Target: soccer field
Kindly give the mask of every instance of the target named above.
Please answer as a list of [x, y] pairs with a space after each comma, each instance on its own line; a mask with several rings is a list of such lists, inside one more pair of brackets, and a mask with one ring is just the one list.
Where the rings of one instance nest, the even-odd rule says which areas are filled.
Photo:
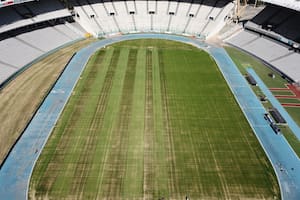
[[49, 199], [158, 199], [163, 197], [167, 199], [183, 199], [188, 196], [192, 199], [267, 199], [280, 198], [279, 186], [272, 168], [257, 140], [212, 58], [205, 52], [185, 44], [163, 40], [133, 40], [112, 45], [98, 51], [92, 56], [41, 155], [35, 167], [30, 183], [29, 198], [34, 199], [44, 198]]

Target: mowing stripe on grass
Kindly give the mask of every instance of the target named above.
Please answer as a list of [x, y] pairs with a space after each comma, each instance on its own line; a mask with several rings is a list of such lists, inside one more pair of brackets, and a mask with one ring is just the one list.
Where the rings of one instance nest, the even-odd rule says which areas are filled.
[[145, 115], [144, 120], [145, 118], [144, 127], [144, 178], [144, 190], [143, 195], [144, 193], [144, 199], [151, 199], [153, 198], [154, 186], [154, 168], [153, 164], [154, 164], [153, 160], [154, 142], [154, 137], [153, 139], [154, 134], [153, 130], [154, 128], [153, 113], [153, 92], [152, 69], [152, 51], [148, 49], [146, 51], [146, 81], [145, 90], [146, 94], [145, 103]]
[[[90, 107], [89, 110], [90, 113], [94, 113], [93, 115], [96, 119], [85, 124], [86, 124], [85, 128], [91, 132], [96, 135], [95, 142], [91, 148], [94, 150], [90, 152], [89, 164], [90, 166], [89, 171], [86, 175], [83, 186], [78, 192], [81, 196], [91, 198], [95, 198], [95, 192], [97, 189], [97, 182], [93, 180], [95, 180], [95, 167], [98, 163], [99, 158], [103, 158], [103, 151], [98, 152], [99, 143], [107, 141], [107, 137], [103, 136], [104, 135], [99, 132], [104, 129], [105, 122], [103, 118], [106, 112], [107, 108], [108, 91], [102, 87], [102, 88], [98, 86], [104, 86], [105, 82], [109, 80], [107, 73], [112, 70], [111, 67], [116, 68], [115, 64], [112, 63], [112, 59], [118, 60], [120, 55], [120, 51], [115, 51], [111, 48], [106, 50], [110, 56], [103, 61], [102, 66], [105, 70], [103, 70], [102, 75], [98, 77], [99, 81], [93, 85], [89, 86], [94, 89], [94, 92], [90, 92], [85, 98], [89, 99], [93, 99], [97, 100], [93, 102], [93, 107], [87, 104], [82, 103], [78, 106], [86, 106]], [[95, 64], [99, 65], [102, 63], [97, 63]], [[97, 67], [96, 65], [91, 67]], [[115, 66], [110, 66], [113, 64]]]
[[169, 197], [169, 192], [168, 181], [169, 177], [168, 170], [168, 160], [166, 150], [166, 141], [165, 137], [162, 102], [161, 88], [160, 79], [160, 71], [158, 55], [158, 51], [157, 47], [153, 49], [152, 57], [153, 77], [153, 108], [154, 126], [155, 148], [154, 154], [155, 156], [155, 179], [154, 177], [155, 183], [155, 195], [153, 199], [165, 197]]
[[172, 127], [170, 118], [168, 96], [166, 79], [164, 61], [163, 54], [162, 50], [158, 50], [158, 58], [160, 73], [160, 79], [161, 91], [163, 110], [164, 123], [165, 133], [167, 138], [166, 139], [167, 156], [169, 168], [169, 193], [173, 195], [172, 197], [175, 198], [181, 198], [177, 196], [176, 195], [179, 190], [178, 185], [179, 187], [179, 183], [176, 174], [176, 156], [174, 150], [174, 143], [173, 138]]
[[[111, 59], [115, 59], [115, 61], [111, 61], [109, 66], [110, 68], [106, 74], [105, 81], [109, 81], [105, 84], [110, 84], [106, 87], [102, 87], [101, 92], [101, 96], [105, 97], [105, 102], [100, 100], [97, 104], [101, 110], [95, 117], [101, 126], [98, 128], [96, 130], [98, 136], [96, 145], [92, 153], [93, 159], [91, 163], [90, 162], [91, 167], [83, 190], [83, 194], [82, 199], [96, 199], [102, 182], [103, 173], [105, 160], [107, 159], [109, 146], [111, 139], [111, 126], [110, 126], [113, 122], [115, 114], [117, 116], [119, 98], [115, 96], [115, 88], [119, 88], [118, 87], [123, 79], [123, 71], [124, 65], [120, 64], [125, 60], [126, 62], [126, 56], [128, 56], [128, 51], [121, 51], [118, 49], [114, 49], [114, 52], [118, 52], [118, 56]], [[111, 100], [113, 97], [114, 101]]]
[[[77, 177], [73, 179], [73, 186], [70, 194], [78, 194], [79, 197], [82, 192], [86, 182], [87, 176], [90, 170], [93, 157], [99, 137], [99, 133], [103, 125], [103, 117], [105, 113], [108, 100], [108, 97], [110, 93], [111, 85], [112, 80], [113, 80], [116, 68], [116, 63], [118, 60], [120, 53], [117, 49], [113, 54], [110, 67], [105, 77], [103, 87], [101, 90], [98, 89], [98, 83], [92, 87], [99, 91], [99, 95], [92, 95], [89, 99], [89, 101], [92, 101], [87, 103], [87, 106], [92, 105], [88, 111], [89, 112], [94, 113], [90, 115], [90, 116], [88, 128], [85, 132], [84, 139], [80, 148], [81, 152], [79, 154], [78, 162], [83, 164], [77, 166], [74, 173]], [[97, 67], [94, 67], [91, 73], [94, 73], [94, 77], [97, 77]], [[91, 83], [88, 87], [93, 85]], [[76, 184], [80, 182], [82, 184]]]
[[[99, 100], [101, 101], [106, 98], [106, 93], [101, 93], [103, 96], [98, 97], [101, 91], [98, 86], [104, 84], [108, 82], [107, 76], [105, 77], [101, 74], [106, 74], [106, 69], [102, 70], [100, 69], [96, 73], [95, 68], [99, 67], [99, 60], [100, 58], [93, 62], [88, 69], [87, 77], [83, 77], [83, 83], [78, 85], [77, 90], [81, 91], [79, 97], [76, 96], [76, 88], [75, 91], [75, 102], [71, 106], [72, 113], [70, 116], [66, 116], [63, 121], [68, 122], [66, 128], [62, 122], [62, 126], [64, 127], [63, 135], [66, 139], [64, 143], [60, 143], [57, 149], [63, 153], [66, 149], [65, 155], [71, 155], [64, 158], [59, 158], [66, 160], [65, 165], [61, 166], [61, 163], [57, 163], [56, 166], [52, 166], [52, 171], [55, 169], [69, 169], [67, 170], [56, 170], [57, 176], [51, 176], [56, 178], [55, 182], [51, 180], [47, 182], [55, 184], [47, 186], [48, 190], [59, 191], [62, 197], [70, 193], [69, 189], [74, 194], [82, 192], [82, 186], [76, 183], [76, 181], [80, 181], [85, 182], [81, 178], [86, 176], [79, 173], [84, 173], [84, 166], [79, 165], [83, 169], [75, 169], [73, 163], [79, 161], [81, 153], [86, 153], [83, 151], [85, 142], [89, 138], [87, 134], [91, 129], [95, 115], [87, 114], [92, 113], [97, 111], [97, 104]], [[111, 61], [116, 59], [120, 53], [115, 51], [113, 55], [108, 55]], [[91, 116], [88, 118], [83, 118], [81, 116]], [[76, 101], [77, 99], [81, 99], [80, 101]], [[92, 78], [96, 81], [91, 81]], [[83, 119], [84, 123], [82, 123], [82, 119]], [[85, 155], [81, 156], [85, 158]], [[98, 76], [103, 76], [102, 78]], [[85, 147], [88, 148], [89, 145]], [[78, 119], [81, 119], [79, 122]]]
[[[83, 101], [78, 103], [79, 107], [75, 110], [79, 111], [73, 115], [81, 115], [82, 112], [86, 117], [88, 113], [92, 113], [90, 118], [86, 118], [84, 119], [86, 122], [84, 126], [82, 126], [82, 121], [78, 128], [82, 130], [82, 135], [79, 137], [84, 137], [84, 140], [76, 147], [82, 150], [78, 154], [77, 162], [82, 163], [76, 167], [74, 173], [77, 177], [72, 180], [72, 188], [70, 188], [72, 194], [81, 194], [85, 182], [86, 182], [87, 175], [90, 169], [91, 165], [90, 165], [92, 158], [93, 153], [89, 153], [89, 151], [93, 152], [95, 148], [95, 145], [98, 139], [96, 131], [101, 125], [97, 120], [96, 116], [103, 111], [99, 106], [98, 101], [102, 100], [100, 95], [99, 95], [101, 90], [97, 87], [99, 83], [103, 83], [99, 77], [103, 76], [99, 72], [99, 68], [97, 65], [101, 64], [97, 58], [94, 65], [93, 65], [88, 77], [87, 77], [85, 85], [82, 92], [81, 98]], [[84, 183], [82, 184], [75, 184], [79, 182]], [[90, 95], [94, 93], [96, 95]]]
[[111, 166], [110, 159], [111, 151], [115, 151], [114, 143], [116, 138], [114, 138], [114, 128], [116, 125], [117, 121], [115, 120], [119, 115], [121, 96], [119, 95], [122, 91], [122, 86], [124, 81], [126, 66], [128, 58], [128, 53], [129, 53], [128, 49], [121, 49], [115, 48], [115, 51], [119, 51], [120, 55], [114, 62], [116, 66], [114, 78], [111, 81], [111, 87], [110, 94], [108, 97], [107, 109], [103, 118], [103, 128], [100, 134], [105, 136], [99, 140], [99, 147], [97, 150], [97, 152], [103, 151], [102, 156], [99, 160], [100, 161], [99, 165], [100, 169], [95, 168], [95, 173], [97, 174], [95, 177], [97, 182], [96, 195], [95, 199], [101, 196], [107, 195], [106, 191], [108, 191], [107, 188], [111, 182], [105, 182], [107, 173], [108, 172], [113, 169], [114, 166]]
[[132, 115], [133, 92], [134, 88], [136, 68], [137, 50], [135, 49], [130, 49], [128, 57], [127, 67], [124, 78], [122, 91], [120, 94], [121, 98], [119, 107], [118, 116], [116, 120], [116, 125], [113, 131], [112, 136], [113, 139], [111, 144], [112, 146], [112, 151], [110, 151], [107, 161], [109, 164], [111, 169], [106, 172], [105, 178], [111, 182], [106, 188], [106, 197], [114, 196], [121, 199], [124, 186], [124, 178], [125, 174], [128, 148], [128, 141], [129, 135], [128, 131], [129, 125]]
[[144, 132], [143, 134], [144, 126], [144, 117], [145, 95], [145, 68], [146, 50], [141, 48], [138, 50], [137, 57], [136, 78], [134, 86], [133, 98], [133, 102], [132, 113], [132, 119], [130, 120], [128, 132], [129, 136], [128, 143], [129, 148], [127, 154], [126, 173], [124, 178], [123, 191], [123, 197], [126, 199], [136, 199], [140, 198], [143, 193], [143, 176], [144, 142]]
[[[61, 156], [63, 152], [66, 153], [70, 146], [74, 145], [75, 140], [73, 140], [75, 135], [73, 134], [70, 138], [70, 131], [72, 126], [76, 125], [81, 117], [81, 112], [75, 105], [84, 100], [80, 97], [74, 95], [74, 98], [70, 98], [70, 102], [65, 109], [65, 113], [62, 118], [58, 123], [55, 129], [59, 134], [54, 134], [50, 137], [56, 139], [52, 141], [50, 148], [49, 149], [47, 145], [44, 150], [48, 156], [44, 156], [42, 160], [37, 163], [43, 163], [42, 168], [36, 171], [42, 172], [36, 176], [40, 177], [36, 183], [38, 188], [40, 188], [42, 192], [45, 190], [49, 192], [55, 187], [62, 187], [59, 185], [55, 186], [55, 179], [59, 182], [59, 178], [63, 178], [65, 176], [60, 176], [58, 175], [60, 171], [54, 169], [66, 169], [70, 161], [65, 163], [67, 164], [62, 166], [62, 163], [58, 163], [54, 164], [48, 166], [48, 163], [52, 160], [59, 160], [66, 159]], [[88, 63], [92, 66], [95, 62], [99, 62], [103, 58], [104, 52], [102, 52], [96, 55], [100, 57], [96, 59], [97, 60], [93, 59]], [[75, 91], [87, 91], [85, 82], [78, 85]], [[91, 73], [92, 68], [87, 66], [87, 72], [85, 76], [89, 76], [94, 73]], [[45, 177], [45, 173], [50, 171], [53, 176], [49, 177]], [[53, 153], [58, 150], [61, 151], [59, 155]], [[99, 69], [101, 74], [102, 68]], [[59, 141], [64, 141], [64, 143], [58, 142]], [[64, 137], [66, 139], [60, 139]]]
[[[155, 46], [148, 41], [148, 46], [139, 45], [138, 41], [133, 41], [138, 44], [132, 47], [121, 43], [105, 48], [105, 52], [111, 49], [120, 49], [121, 51], [117, 67], [109, 96], [106, 111], [103, 117], [103, 126], [95, 138], [99, 137], [95, 150], [90, 152], [93, 156], [93, 160], [83, 160], [91, 164], [87, 178], [79, 178], [72, 174], [80, 182], [76, 184], [84, 184], [82, 191], [78, 190], [65, 196], [59, 194], [48, 197], [92, 199], [101, 198], [124, 199], [157, 199], [163, 197], [170, 199], [182, 199], [188, 194], [192, 199], [197, 198], [209, 199], [214, 198], [258, 198], [273, 197], [273, 191], [270, 187], [269, 177], [263, 169], [259, 158], [265, 158], [260, 149], [256, 148], [257, 143], [243, 117], [216, 67], [210, 58], [197, 50], [187, 52], [177, 44], [175, 49], [168, 41], [163, 41], [163, 49], [159, 41], [155, 41]], [[131, 58], [130, 52], [138, 48], [134, 83], [127, 81], [130, 60], [123, 59], [123, 55]], [[79, 154], [85, 147], [87, 140], [82, 137], [85, 133], [75, 134], [80, 141], [74, 144], [74, 151]], [[152, 167], [149, 171], [154, 175], [143, 181], [145, 162], [148, 158]], [[74, 166], [62, 170], [66, 171], [77, 165], [86, 165], [70, 158]], [[90, 124], [83, 117], [81, 127], [90, 128]], [[149, 183], [148, 194], [144, 193], [144, 181]], [[153, 134], [147, 136], [145, 131], [147, 126], [152, 129]], [[132, 108], [122, 108], [124, 102], [131, 104]], [[145, 142], [152, 142], [147, 154]], [[84, 99], [100, 93], [94, 93], [90, 96], [82, 95]], [[131, 83], [131, 92], [125, 91]], [[67, 158], [74, 156], [61, 152]], [[253, 154], [250, 153], [252, 144], [254, 148]], [[146, 118], [150, 112], [152, 119]], [[131, 94], [132, 100], [127, 102]], [[119, 129], [125, 124], [124, 130]], [[98, 85], [98, 91], [103, 86]], [[151, 106], [146, 102], [153, 102]], [[126, 112], [127, 116], [120, 115]], [[79, 110], [83, 105], [78, 105]], [[75, 126], [71, 129], [79, 129]], [[88, 113], [93, 116], [94, 112]]]
[[[63, 197], [69, 194], [73, 194], [77, 196], [82, 193], [83, 187], [84, 184], [77, 184], [86, 181], [82, 178], [87, 176], [86, 165], [90, 165], [84, 162], [84, 160], [87, 156], [89, 145], [85, 145], [89, 138], [93, 137], [91, 134], [95, 135], [95, 131], [98, 127], [92, 127], [98, 124], [100, 129], [102, 125], [95, 121], [103, 117], [94, 117], [99, 113], [100, 115], [104, 113], [106, 105], [108, 100], [108, 96], [110, 88], [110, 83], [112, 80], [116, 66], [115, 62], [118, 59], [120, 52], [115, 50], [110, 58], [111, 60], [104, 77], [101, 72], [95, 74], [96, 65], [92, 66], [92, 69], [88, 76], [85, 80], [88, 82], [95, 78], [97, 80], [92, 84], [84, 84], [82, 92], [84, 98], [81, 96], [85, 100], [79, 104], [75, 105], [75, 109], [78, 111], [72, 115], [79, 115], [82, 111], [82, 116], [86, 116], [75, 122], [76, 121], [71, 120], [70, 123], [73, 129], [68, 130], [69, 136], [73, 142], [70, 142], [71, 147], [69, 148], [69, 152], [65, 155], [70, 155], [68, 159], [67, 165], [64, 169], [68, 169], [66, 173], [61, 169], [61, 174], [58, 178], [57, 182], [63, 185], [57, 184], [58, 189], [53, 189], [59, 191]], [[103, 84], [103, 88], [99, 88], [99, 84]], [[77, 165], [73, 165], [74, 162], [82, 164]], [[99, 107], [99, 101], [101, 105], [102, 103], [102, 107]], [[101, 77], [103, 78], [98, 78], [97, 75]], [[87, 88], [89, 86], [91, 90]], [[93, 140], [97, 140], [94, 137]], [[89, 159], [93, 159], [90, 156]], [[61, 144], [62, 146], [65, 144]]]

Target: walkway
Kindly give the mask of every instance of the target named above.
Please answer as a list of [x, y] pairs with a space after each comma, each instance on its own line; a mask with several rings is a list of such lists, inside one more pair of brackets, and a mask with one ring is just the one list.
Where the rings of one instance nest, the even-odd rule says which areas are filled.
[[90, 56], [98, 49], [104, 46], [117, 42], [127, 40], [143, 38], [153, 38], [174, 40], [194, 45], [207, 51], [214, 57], [218, 65], [243, 111], [272, 163], [280, 183], [283, 198], [291, 200], [296, 199], [300, 199], [300, 162], [283, 136], [274, 134], [272, 130], [263, 119], [264, 109], [232, 61], [224, 50], [220, 48], [211, 48], [203, 43], [193, 39], [181, 36], [158, 34], [135, 34], [131, 35], [126, 35], [99, 41], [79, 51], [70, 62], [60, 78], [55, 85], [53, 89], [49, 94], [18, 142], [4, 164], [0, 172], [0, 195], [1, 199], [27, 199], [27, 195], [30, 178], [35, 163], [64, 107], [70, 96], [74, 87]]

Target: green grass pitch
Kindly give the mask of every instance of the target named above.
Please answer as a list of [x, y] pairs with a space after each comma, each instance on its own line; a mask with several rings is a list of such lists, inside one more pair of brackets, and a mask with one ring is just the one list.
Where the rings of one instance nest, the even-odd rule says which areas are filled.
[[187, 195], [192, 199], [267, 199], [280, 198], [279, 187], [274, 173], [270, 164], [217, 67], [215, 63], [207, 53], [188, 45], [164, 40], [135, 40], [115, 44], [96, 52], [87, 65], [67, 105], [37, 163], [30, 184], [29, 199], [144, 199], [184, 199]]

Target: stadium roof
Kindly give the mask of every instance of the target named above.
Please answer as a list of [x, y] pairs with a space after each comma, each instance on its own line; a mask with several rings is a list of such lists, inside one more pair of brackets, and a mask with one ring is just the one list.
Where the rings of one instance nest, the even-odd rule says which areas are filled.
[[3, 7], [16, 4], [23, 3], [29, 1], [35, 1], [33, 0], [0, 0], [0, 8]]
[[274, 4], [285, 7], [295, 10], [300, 11], [300, 0], [264, 0], [262, 1], [267, 2], [273, 4]]

